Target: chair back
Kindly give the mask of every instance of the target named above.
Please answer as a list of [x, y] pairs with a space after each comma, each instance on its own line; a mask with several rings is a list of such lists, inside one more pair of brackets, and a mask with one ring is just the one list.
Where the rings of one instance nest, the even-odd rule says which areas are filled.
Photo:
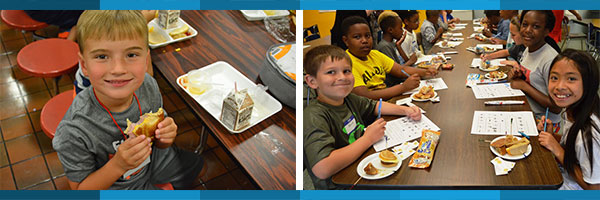
[[318, 29], [318, 25], [315, 24], [310, 27], [306, 28], [304, 28], [303, 33], [304, 42], [306, 42], [320, 38], [320, 34]]

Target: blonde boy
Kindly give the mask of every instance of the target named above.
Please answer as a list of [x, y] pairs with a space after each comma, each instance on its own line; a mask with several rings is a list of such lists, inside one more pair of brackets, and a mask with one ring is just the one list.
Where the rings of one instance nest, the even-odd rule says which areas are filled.
[[[382, 118], [377, 119], [379, 102], [360, 96], [351, 93], [354, 85], [354, 77], [352, 73], [352, 64], [349, 55], [340, 48], [335, 46], [327, 45], [313, 48], [305, 55], [304, 66], [306, 74], [305, 81], [308, 86], [317, 91], [317, 99], [312, 101], [303, 111], [304, 156], [305, 164], [312, 179], [316, 189], [335, 189], [336, 187], [331, 181], [330, 177], [355, 161], [372, 145], [383, 137], [386, 123]], [[408, 107], [382, 102], [381, 113], [385, 115], [406, 115], [415, 120], [420, 120], [421, 116], [420, 110], [415, 107]], [[369, 122], [373, 122], [366, 130], [365, 127]]]
[[128, 137], [123, 132], [127, 126], [126, 119], [137, 122], [142, 114], [158, 110], [163, 104], [157, 83], [151, 76], [146, 74], [147, 60], [149, 53], [147, 42], [148, 31], [145, 19], [139, 11], [106, 11], [84, 11], [77, 24], [78, 29], [76, 37], [80, 47], [79, 56], [83, 74], [89, 77], [92, 87], [85, 89], [77, 95], [57, 129], [53, 145], [65, 170], [71, 189], [83, 190], [96, 189], [158, 189], [155, 184], [171, 183], [175, 187], [190, 187], [202, 167], [202, 158], [190, 152], [185, 152], [171, 146], [177, 133], [177, 126], [169, 116], [159, 123], [154, 142], [144, 136]]

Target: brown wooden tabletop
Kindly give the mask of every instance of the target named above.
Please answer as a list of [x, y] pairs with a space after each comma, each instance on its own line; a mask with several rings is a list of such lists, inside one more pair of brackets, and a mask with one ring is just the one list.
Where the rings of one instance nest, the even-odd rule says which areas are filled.
[[[485, 106], [483, 102], [497, 99], [476, 100], [471, 88], [466, 87], [465, 83], [468, 73], [486, 74], [476, 68], [469, 67], [473, 59], [479, 56], [465, 49], [483, 42], [467, 38], [473, 32], [472, 23], [468, 23], [466, 29], [453, 32], [462, 32], [465, 39], [463, 43], [452, 49], [441, 49], [437, 46], [433, 48], [430, 53], [435, 53], [443, 51], [458, 51], [458, 54], [451, 54], [449, 62], [455, 64], [455, 68], [451, 71], [445, 70], [440, 72], [438, 77], [442, 77], [449, 89], [437, 91], [440, 97], [441, 102], [437, 103], [425, 102], [412, 102], [427, 112], [425, 115], [441, 128], [441, 136], [430, 167], [426, 169], [408, 168], [408, 163], [412, 156], [404, 160], [400, 169], [389, 177], [377, 180], [360, 180], [354, 188], [405, 189], [556, 189], [562, 184], [562, 177], [552, 153], [540, 145], [537, 137], [531, 137], [532, 153], [527, 158], [516, 161], [515, 167], [506, 175], [496, 176], [491, 160], [496, 157], [490, 150], [488, 143], [482, 140], [491, 140], [499, 136], [485, 135], [474, 135], [470, 133], [474, 111], [531, 111], [529, 104], [504, 106]], [[375, 153], [374, 148], [369, 148], [358, 160], [332, 177], [334, 183], [344, 187], [349, 187], [359, 179], [356, 169], [359, 162], [368, 155]], [[523, 100], [527, 102], [525, 97], [499, 98], [505, 100]], [[393, 98], [389, 103], [408, 96], [408, 95]], [[389, 121], [397, 117], [386, 116], [385, 119]], [[501, 70], [508, 71], [508, 67], [503, 66]]]
[[176, 83], [177, 78], [191, 70], [205, 66], [218, 61], [226, 61], [256, 84], [261, 82], [258, 76], [269, 46], [280, 43], [267, 32], [262, 21], [248, 22], [239, 11], [190, 11], [186, 10], [181, 12], [181, 18], [197, 30], [199, 35], [190, 39], [165, 46], [151, 51], [152, 60], [156, 67], [197, 116], [202, 120], [220, 142], [239, 163], [261, 189], [275, 190], [286, 189], [295, 189], [295, 134], [296, 123], [295, 110], [284, 105], [282, 110], [258, 124], [239, 134], [232, 134], [215, 119], [181, 88]]

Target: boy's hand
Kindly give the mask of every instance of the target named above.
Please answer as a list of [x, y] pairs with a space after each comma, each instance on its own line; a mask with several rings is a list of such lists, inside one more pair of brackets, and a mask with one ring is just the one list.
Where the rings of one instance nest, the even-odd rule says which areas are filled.
[[369, 138], [370, 144], [373, 144], [382, 138], [384, 135], [385, 128], [386, 122], [383, 118], [380, 118], [378, 119], [370, 125], [366, 129], [363, 137]]
[[150, 143], [150, 139], [143, 135], [136, 137], [131, 137], [124, 142], [119, 146], [115, 155], [111, 160], [114, 160], [119, 168], [123, 170], [123, 174], [126, 171], [134, 168], [141, 164], [150, 154], [152, 152]]
[[415, 73], [408, 77], [402, 84], [406, 89], [411, 90], [415, 88], [419, 87], [420, 83], [420, 79], [419, 75]]
[[438, 74], [438, 70], [434, 68], [427, 68], [425, 72], [425, 75], [428, 77], [433, 77], [437, 75]]
[[445, 31], [444, 30], [443, 27], [439, 27], [437, 31], [437, 33], [441, 33]]
[[411, 107], [406, 107], [405, 112], [406, 110], [406, 115], [411, 119], [416, 121], [420, 121], [421, 117], [421, 111], [418, 107], [414, 106], [409, 106]]
[[482, 53], [480, 56], [481, 60], [484, 62], [487, 60], [489, 60], [489, 55], [488, 57], [489, 54]]
[[165, 119], [158, 124], [158, 128], [155, 133], [155, 137], [157, 142], [159, 146], [159, 148], [164, 148], [168, 147], [173, 143], [175, 138], [177, 134], [177, 126], [174, 122], [173, 118], [169, 117], [166, 117]]
[[[543, 131], [552, 132], [553, 128], [553, 124], [551, 120], [550, 119], [546, 119], [543, 115], [537, 126], [538, 131]], [[546, 130], [544, 130], [544, 119], [546, 122]]]

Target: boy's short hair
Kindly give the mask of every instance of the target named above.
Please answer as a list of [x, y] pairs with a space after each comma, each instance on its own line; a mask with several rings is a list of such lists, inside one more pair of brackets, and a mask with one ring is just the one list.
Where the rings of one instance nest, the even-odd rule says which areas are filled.
[[141, 12], [136, 10], [86, 10], [81, 15], [77, 24], [76, 39], [79, 45], [80, 51], [83, 52], [85, 41], [89, 39], [105, 39], [113, 41], [117, 40], [142, 38], [147, 44], [148, 38], [148, 33], [147, 22]]
[[404, 21], [405, 20], [409, 20], [412, 16], [417, 15], [418, 15], [418, 12], [415, 10], [394, 10], [394, 12], [398, 14], [400, 18]]
[[351, 16], [345, 19], [344, 19], [341, 25], [342, 27], [342, 36], [348, 35], [347, 34], [348, 32], [350, 27], [353, 25], [358, 24], [365, 24], [370, 27], [368, 22], [363, 18], [359, 16]]
[[521, 25], [525, 16], [527, 12], [532, 11], [536, 11], [541, 13], [545, 15], [546, 20], [545, 27], [547, 30], [551, 31], [554, 29], [555, 19], [554, 13], [550, 10], [523, 10], [521, 14], [520, 21]]
[[500, 13], [499, 10], [485, 10], [484, 13], [486, 16], [487, 17], [489, 18], [495, 16], [500, 17]]
[[440, 15], [439, 14], [439, 10], [427, 10], [426, 12], [426, 16], [428, 17], [432, 17]]
[[397, 23], [400, 23], [401, 21], [398, 14], [394, 12], [388, 11], [384, 11], [386, 12], [381, 13], [378, 19], [378, 23], [380, 26], [383, 32], [387, 32], [387, 29], [391, 27], [393, 27], [397, 25]]
[[332, 61], [337, 60], [347, 60], [351, 67], [352, 62], [348, 54], [344, 50], [339, 47], [332, 45], [322, 45], [314, 48], [307, 52], [305, 56], [303, 66], [306, 73], [312, 76], [316, 76], [318, 71], [321, 66], [327, 59], [331, 59]]

